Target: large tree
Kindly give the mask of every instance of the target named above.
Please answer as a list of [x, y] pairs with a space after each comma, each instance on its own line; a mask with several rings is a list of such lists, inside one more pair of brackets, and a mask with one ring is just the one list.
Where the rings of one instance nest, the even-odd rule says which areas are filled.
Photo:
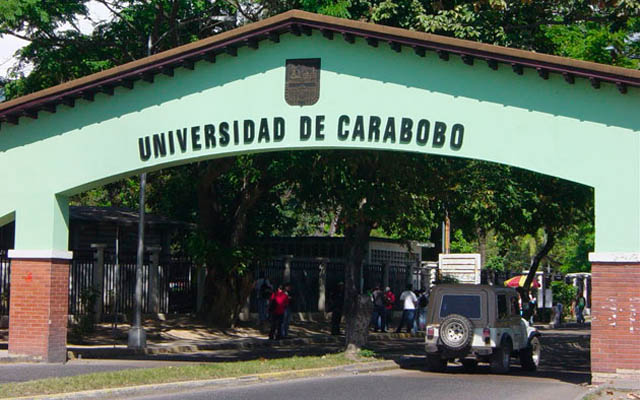
[[427, 239], [436, 222], [431, 206], [434, 191], [428, 178], [434, 173], [428, 156], [390, 152], [348, 151], [326, 151], [316, 153], [305, 159], [310, 163], [309, 172], [296, 186], [296, 195], [311, 206], [330, 207], [340, 210], [337, 229], [345, 238], [345, 309], [347, 350], [352, 352], [358, 350], [366, 343], [369, 321], [372, 305], [368, 296], [360, 294], [357, 277], [366, 254], [366, 249], [372, 230], [377, 229], [401, 239]]

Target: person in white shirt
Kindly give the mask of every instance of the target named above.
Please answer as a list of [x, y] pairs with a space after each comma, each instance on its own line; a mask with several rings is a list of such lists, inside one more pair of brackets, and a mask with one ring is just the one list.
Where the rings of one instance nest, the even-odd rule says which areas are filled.
[[406, 290], [402, 292], [399, 299], [403, 304], [403, 312], [401, 320], [396, 332], [399, 333], [404, 325], [406, 327], [408, 332], [412, 332], [414, 329], [414, 322], [417, 304], [418, 300], [415, 294], [412, 290], [412, 285], [407, 283]]

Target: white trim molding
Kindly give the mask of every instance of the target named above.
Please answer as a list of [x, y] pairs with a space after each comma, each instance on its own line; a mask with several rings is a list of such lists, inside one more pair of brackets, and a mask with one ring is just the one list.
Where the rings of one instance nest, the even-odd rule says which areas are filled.
[[593, 263], [640, 263], [640, 252], [593, 252], [589, 254], [589, 261]]
[[73, 252], [60, 250], [8, 250], [8, 257], [14, 259], [56, 259], [71, 260], [73, 257]]

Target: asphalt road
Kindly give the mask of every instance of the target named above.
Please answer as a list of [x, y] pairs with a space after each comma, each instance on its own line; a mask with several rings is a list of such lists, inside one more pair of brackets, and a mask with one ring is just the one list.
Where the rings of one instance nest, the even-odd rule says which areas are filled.
[[[134, 359], [102, 360], [72, 360], [64, 365], [56, 364], [0, 364], [0, 383], [27, 381], [51, 377], [71, 376], [95, 372], [111, 371], [134, 368], [147, 368], [182, 364], [248, 360], [262, 358], [279, 358], [304, 355], [318, 355], [340, 351], [340, 345], [326, 344], [304, 346], [275, 346], [270, 348], [205, 351], [191, 353], [138, 356]], [[543, 354], [541, 366], [537, 372], [531, 373], [523, 372], [516, 365], [511, 374], [516, 377], [552, 378], [575, 384], [589, 383], [589, 361], [588, 336], [578, 332], [545, 331], [542, 336]], [[402, 360], [415, 358], [424, 359], [424, 343], [422, 337], [387, 341], [373, 341], [369, 344], [381, 357], [398, 361], [402, 366]], [[481, 366], [477, 369], [478, 374], [489, 376], [488, 368]], [[461, 372], [454, 366], [450, 366], [449, 371], [454, 374]]]
[[236, 400], [245, 399], [276, 400], [289, 399], [322, 400], [349, 399], [356, 400], [390, 399], [397, 400], [453, 399], [458, 400], [495, 400], [499, 399], [520, 400], [548, 400], [574, 399], [585, 391], [584, 387], [549, 378], [528, 377], [509, 375], [498, 375], [450, 373], [439, 374], [413, 370], [393, 370], [363, 375], [356, 375], [309, 378], [232, 387], [228, 388], [200, 389], [188, 392], [166, 393], [136, 397], [127, 396], [127, 398], [151, 400], [165, 400], [174, 399], [179, 396], [180, 400]]

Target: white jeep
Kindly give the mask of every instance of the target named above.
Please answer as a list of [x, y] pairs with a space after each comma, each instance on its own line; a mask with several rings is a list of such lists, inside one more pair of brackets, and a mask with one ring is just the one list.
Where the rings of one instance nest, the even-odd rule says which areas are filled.
[[460, 360], [465, 369], [474, 369], [478, 361], [490, 363], [491, 371], [497, 373], [507, 373], [510, 368], [510, 357], [518, 356], [523, 369], [531, 371], [536, 369], [540, 360], [540, 333], [521, 318], [517, 292], [513, 289], [486, 285], [445, 284], [436, 286], [432, 289], [427, 310], [426, 341], [425, 345], [429, 370], [443, 372], [449, 361]]

